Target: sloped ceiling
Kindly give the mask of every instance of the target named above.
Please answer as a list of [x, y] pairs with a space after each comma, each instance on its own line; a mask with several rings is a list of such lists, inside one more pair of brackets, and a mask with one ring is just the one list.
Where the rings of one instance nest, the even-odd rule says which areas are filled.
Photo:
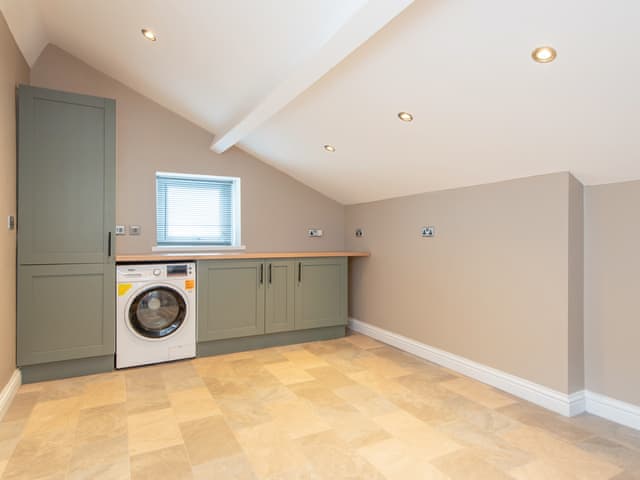
[[[212, 132], [213, 147], [222, 152], [221, 143], [234, 144], [333, 198], [347, 204], [558, 171], [572, 171], [585, 185], [640, 179], [640, 56], [636, 51], [640, 41], [640, 3], [629, 0], [611, 2], [591, 0], [421, 0], [400, 2], [353, 0], [135, 0], [0, 0], [0, 7], [29, 62], [33, 62], [48, 41]], [[557, 61], [543, 65], [531, 61], [531, 50], [538, 45], [553, 45], [558, 51]], [[141, 27], [153, 28], [160, 38], [154, 44], [141, 38]], [[400, 122], [395, 115], [400, 111], [410, 111], [416, 119], [411, 123]], [[323, 144], [336, 145], [335, 153], [324, 152]]]

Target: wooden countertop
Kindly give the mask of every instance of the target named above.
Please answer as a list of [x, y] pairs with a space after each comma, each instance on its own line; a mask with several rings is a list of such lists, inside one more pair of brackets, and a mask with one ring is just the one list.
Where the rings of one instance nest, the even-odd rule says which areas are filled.
[[227, 252], [181, 252], [163, 253], [157, 252], [146, 254], [132, 254], [116, 255], [116, 262], [120, 263], [131, 262], [155, 262], [184, 261], [209, 260], [242, 259], [285, 258], [333, 257], [367, 257], [371, 254], [367, 252], [349, 251], [323, 251], [321, 252], [257, 252], [245, 253], [237, 252], [233, 253]]

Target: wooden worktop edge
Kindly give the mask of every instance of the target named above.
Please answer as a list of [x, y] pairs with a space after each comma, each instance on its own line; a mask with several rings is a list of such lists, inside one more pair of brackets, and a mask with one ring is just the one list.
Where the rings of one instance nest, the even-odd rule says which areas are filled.
[[209, 260], [242, 259], [283, 258], [299, 258], [322, 257], [367, 257], [371, 254], [367, 252], [355, 251], [324, 251], [320, 252], [263, 252], [241, 253], [228, 253], [224, 252], [216, 253], [197, 254], [186, 252], [162, 253], [140, 254], [125, 254], [116, 256], [116, 261], [121, 263], [126, 262], [149, 262], [186, 261]]

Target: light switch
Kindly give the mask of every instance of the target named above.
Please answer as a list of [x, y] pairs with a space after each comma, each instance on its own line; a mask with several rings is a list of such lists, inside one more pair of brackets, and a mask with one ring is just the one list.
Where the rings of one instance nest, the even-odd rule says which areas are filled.
[[115, 230], [115, 235], [125, 235], [126, 231], [126, 227], [123, 225], [116, 225]]

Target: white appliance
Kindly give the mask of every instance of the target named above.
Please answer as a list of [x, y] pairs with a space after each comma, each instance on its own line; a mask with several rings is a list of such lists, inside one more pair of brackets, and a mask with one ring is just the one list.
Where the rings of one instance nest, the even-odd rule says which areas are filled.
[[122, 368], [194, 357], [196, 353], [196, 273], [195, 263], [119, 265], [117, 271], [116, 368]]

